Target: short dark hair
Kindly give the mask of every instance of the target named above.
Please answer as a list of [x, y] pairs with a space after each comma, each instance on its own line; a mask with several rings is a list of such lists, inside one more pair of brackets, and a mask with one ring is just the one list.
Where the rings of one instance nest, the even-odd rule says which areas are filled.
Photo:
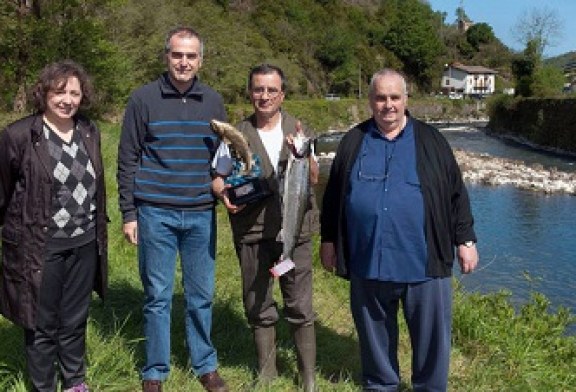
[[252, 80], [254, 75], [270, 74], [275, 73], [279, 75], [281, 80], [281, 90], [286, 91], [287, 86], [286, 79], [284, 73], [281, 68], [273, 65], [264, 63], [259, 65], [252, 68], [249, 74], [247, 87], [250, 91], [252, 84]]
[[92, 83], [88, 74], [81, 65], [71, 60], [65, 60], [52, 63], [44, 67], [40, 73], [37, 81], [32, 90], [32, 102], [37, 112], [42, 113], [46, 111], [47, 97], [48, 92], [63, 87], [70, 77], [75, 77], [78, 79], [82, 93], [82, 98], [80, 104], [81, 108], [88, 108], [92, 102], [94, 94]]
[[170, 42], [171, 38], [175, 36], [191, 38], [191, 36], [199, 40], [200, 46], [200, 58], [203, 58], [204, 44], [202, 39], [197, 31], [190, 27], [180, 26], [169, 31], [166, 37], [165, 42], [164, 49], [164, 53], [169, 53], [171, 49]]

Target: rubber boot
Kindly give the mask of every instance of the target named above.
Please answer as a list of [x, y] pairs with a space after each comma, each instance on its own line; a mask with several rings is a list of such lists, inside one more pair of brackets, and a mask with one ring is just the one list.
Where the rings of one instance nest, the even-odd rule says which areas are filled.
[[276, 365], [276, 341], [275, 326], [270, 327], [253, 328], [254, 339], [256, 348], [258, 366], [258, 377], [260, 382], [267, 383], [271, 381], [278, 376]]
[[308, 324], [310, 325], [292, 326], [292, 331], [297, 354], [298, 368], [300, 374], [303, 391], [308, 392], [314, 392], [315, 390], [316, 343], [314, 324]]

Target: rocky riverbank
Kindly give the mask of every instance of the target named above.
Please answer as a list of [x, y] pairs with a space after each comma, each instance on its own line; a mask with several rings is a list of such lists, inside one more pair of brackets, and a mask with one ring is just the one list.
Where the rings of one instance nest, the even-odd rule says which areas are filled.
[[576, 173], [563, 172], [554, 168], [547, 169], [540, 165], [527, 165], [523, 162], [509, 159], [493, 157], [487, 154], [473, 153], [460, 150], [455, 150], [455, 155], [460, 166], [465, 180], [470, 182], [493, 186], [506, 185], [510, 185], [523, 189], [543, 192], [548, 194], [553, 193], [564, 193], [572, 195], [576, 195]]
[[[540, 165], [527, 165], [521, 161], [495, 157], [485, 154], [476, 153], [459, 150], [454, 150], [455, 156], [461, 168], [464, 179], [468, 182], [492, 186], [508, 185], [527, 190], [542, 192], [547, 194], [562, 193], [576, 196], [576, 173], [571, 173], [560, 171], [554, 168], [548, 169]], [[320, 153], [320, 160], [330, 160], [334, 158], [334, 152]]]

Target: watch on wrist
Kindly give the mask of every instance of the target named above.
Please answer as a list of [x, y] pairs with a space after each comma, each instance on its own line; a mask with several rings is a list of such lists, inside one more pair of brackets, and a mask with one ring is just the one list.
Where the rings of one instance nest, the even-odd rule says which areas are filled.
[[475, 244], [475, 242], [473, 241], [465, 241], [465, 242], [461, 244], [468, 248], [472, 248]]

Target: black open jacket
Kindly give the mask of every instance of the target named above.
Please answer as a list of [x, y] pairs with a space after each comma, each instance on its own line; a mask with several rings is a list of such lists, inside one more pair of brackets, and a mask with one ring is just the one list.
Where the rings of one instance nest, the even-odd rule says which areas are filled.
[[[46, 140], [43, 135], [43, 119], [40, 113], [19, 120], [7, 126], [0, 135], [0, 226], [2, 226], [2, 261], [0, 265], [0, 313], [16, 324], [29, 329], [34, 329], [36, 324], [36, 313], [39, 291], [42, 280], [47, 238], [47, 226], [52, 213], [52, 193], [53, 175], [50, 169], [50, 158]], [[98, 265], [93, 288], [100, 296], [104, 297], [108, 282], [107, 268], [107, 228], [106, 195], [104, 170], [100, 148], [101, 141], [99, 131], [94, 123], [81, 116], [76, 116], [77, 128], [85, 145], [96, 175], [96, 232], [98, 248]]]
[[[451, 277], [455, 254], [454, 250], [455, 246], [470, 240], [477, 241], [473, 226], [473, 221], [468, 194], [462, 178], [460, 170], [450, 146], [442, 134], [435, 128], [412, 117], [416, 147], [417, 170], [423, 196], [425, 215], [425, 232], [428, 256], [427, 265], [427, 277]], [[334, 242], [337, 255], [336, 275], [349, 279], [349, 259], [345, 215], [345, 199], [348, 192], [350, 174], [364, 136], [368, 132], [371, 118], [349, 130], [340, 143], [331, 170], [323, 198], [321, 213], [321, 242]]]

